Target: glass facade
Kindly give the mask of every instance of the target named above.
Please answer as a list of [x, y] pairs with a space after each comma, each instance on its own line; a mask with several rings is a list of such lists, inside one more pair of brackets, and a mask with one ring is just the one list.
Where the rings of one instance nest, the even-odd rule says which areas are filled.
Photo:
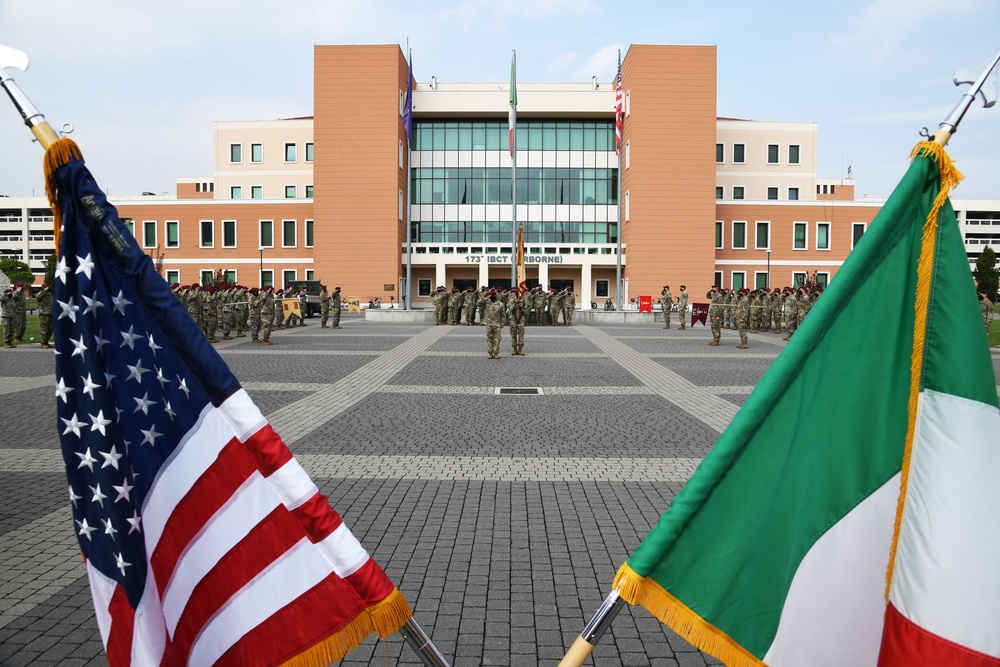
[[[421, 223], [413, 223], [413, 237], [415, 241], [425, 243], [477, 243], [492, 244], [510, 243], [512, 238], [512, 223], [496, 221], [425, 221]], [[617, 227], [616, 223], [592, 222], [527, 222], [523, 223], [526, 244], [552, 244], [617, 243], [616, 233]]]

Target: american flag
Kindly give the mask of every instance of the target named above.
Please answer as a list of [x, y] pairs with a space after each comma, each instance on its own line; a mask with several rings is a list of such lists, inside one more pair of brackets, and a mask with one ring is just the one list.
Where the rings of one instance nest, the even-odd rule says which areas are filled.
[[55, 329], [57, 421], [67, 473], [75, 532], [84, 555], [101, 635], [111, 667], [131, 664], [270, 665], [298, 657], [305, 664], [327, 664], [342, 657], [374, 630], [382, 636], [394, 633], [410, 617], [407, 603], [351, 533], [242, 388], [109, 205], [70, 140], [64, 138], [46, 154], [60, 165], [54, 175], [63, 227], [56, 281]]
[[622, 141], [623, 123], [623, 99], [621, 69], [621, 58], [619, 50], [618, 63], [618, 68], [616, 82], [615, 113], [616, 154], [620, 154]]

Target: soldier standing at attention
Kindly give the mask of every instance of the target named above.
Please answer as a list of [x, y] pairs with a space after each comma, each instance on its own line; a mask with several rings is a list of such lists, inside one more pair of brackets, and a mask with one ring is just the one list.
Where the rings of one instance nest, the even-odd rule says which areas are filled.
[[234, 314], [236, 333], [236, 337], [245, 337], [243, 331], [247, 328], [248, 314], [248, 291], [244, 286], [239, 285], [234, 294], [235, 303], [234, 304]]
[[484, 314], [484, 324], [486, 327], [486, 331], [488, 354], [488, 358], [493, 359], [500, 359], [501, 330], [506, 316], [505, 305], [497, 299], [496, 291], [492, 290], [489, 292], [488, 301]]
[[988, 338], [990, 331], [992, 322], [995, 315], [995, 307], [993, 303], [988, 297], [988, 293], [984, 290], [979, 292], [979, 300], [986, 333]]
[[222, 319], [223, 340], [231, 340], [231, 334], [233, 323], [233, 307], [232, 303], [234, 299], [234, 288], [230, 287], [226, 287], [220, 292]]
[[737, 347], [739, 349], [747, 349], [747, 328], [750, 317], [751, 306], [749, 297], [746, 288], [742, 288], [739, 292], [736, 305], [736, 324], [741, 342]]
[[663, 313], [664, 324], [663, 329], [670, 329], [670, 320], [673, 301], [669, 286], [666, 284], [661, 292], [661, 305]]
[[524, 336], [524, 330], [529, 317], [531, 305], [529, 294], [527, 292], [522, 299], [517, 299], [517, 290], [511, 290], [514, 298], [508, 302], [507, 311], [508, 322], [512, 341], [512, 356], [525, 356], [523, 352]]
[[[261, 322], [260, 337], [262, 345], [273, 345], [273, 343], [269, 340], [275, 315], [276, 305], [275, 297], [271, 286], [266, 286], [261, 293]], [[280, 309], [280, 300], [277, 305]]]
[[203, 322], [204, 326], [203, 330], [210, 343], [215, 343], [219, 342], [215, 338], [218, 323], [217, 318], [216, 295], [216, 290], [214, 286], [207, 286], [205, 289], [206, 294], [203, 298]]
[[563, 302], [563, 317], [566, 326], [572, 326], [572, 321], [575, 308], [575, 295], [570, 287], [567, 286], [564, 291]]
[[342, 304], [341, 289], [338, 285], [335, 288], [331, 298], [331, 304], [332, 328], [336, 329], [340, 329], [341, 309]]
[[436, 326], [443, 324], [443, 308], [442, 303], [446, 296], [443, 286], [438, 286], [432, 297], [432, 302], [434, 310], [434, 317]]
[[680, 330], [685, 330], [686, 328], [685, 324], [686, 320], [686, 310], [688, 302], [688, 295], [685, 284], [680, 286], [681, 291], [678, 297], [678, 313], [680, 321]]
[[561, 291], [557, 291], [555, 287], [550, 287], [550, 293], [548, 299], [548, 306], [550, 323], [553, 327], [558, 325], [559, 314], [562, 312], [563, 293]]
[[259, 288], [254, 287], [249, 290], [248, 299], [248, 322], [253, 343], [260, 343], [259, 334], [261, 326], [261, 311], [262, 301], [259, 292]]
[[801, 327], [803, 322], [811, 307], [812, 303], [811, 294], [805, 287], [798, 289], [798, 307], [797, 328]]
[[26, 296], [25, 291], [29, 288], [24, 283], [18, 282], [13, 293], [15, 310], [14, 337], [16, 341], [21, 342], [25, 334], [26, 328]]
[[790, 288], [786, 286], [784, 305], [785, 331], [787, 336], [782, 340], [789, 341], [797, 327], [798, 313], [798, 301], [795, 292]]
[[49, 341], [52, 334], [52, 314], [53, 296], [48, 283], [43, 283], [41, 289], [36, 298], [39, 310], [39, 317], [41, 348], [50, 348]]
[[6, 288], [0, 298], [0, 323], [2, 323], [4, 348], [14, 348], [13, 340], [15, 311], [13, 292], [12, 288]]
[[331, 298], [326, 285], [321, 285], [320, 301], [321, 313], [321, 328], [328, 328], [328, 324], [330, 312]]
[[464, 295], [463, 306], [463, 311], [465, 315], [465, 324], [469, 326], [473, 325], [475, 321], [476, 309], [478, 298], [478, 293], [472, 285], [469, 284]]
[[542, 285], [537, 285], [534, 290], [532, 297], [532, 303], [535, 313], [535, 322], [536, 326], [545, 325], [545, 314], [546, 296]]
[[713, 341], [708, 345], [713, 346], [720, 346], [721, 331], [724, 315], [724, 297], [718, 287], [714, 287], [705, 295], [711, 302], [708, 313], [713, 337]]
[[308, 297], [306, 289], [302, 288], [299, 292], [300, 316], [300, 326], [306, 326], [305, 318], [308, 313]]
[[464, 295], [455, 285], [452, 289], [449, 299], [449, 307], [450, 325], [455, 326], [459, 324], [461, 316], [461, 310], [464, 299]]
[[[487, 300], [490, 289], [488, 285], [483, 285], [477, 294], [477, 305], [479, 316], [479, 323], [482, 325]], [[503, 300], [502, 294], [498, 293], [498, 299]]]
[[440, 306], [441, 310], [440, 319], [440, 325], [448, 325], [449, 305], [449, 301], [450, 295], [446, 287], [442, 286], [438, 286], [441, 293], [440, 298]]

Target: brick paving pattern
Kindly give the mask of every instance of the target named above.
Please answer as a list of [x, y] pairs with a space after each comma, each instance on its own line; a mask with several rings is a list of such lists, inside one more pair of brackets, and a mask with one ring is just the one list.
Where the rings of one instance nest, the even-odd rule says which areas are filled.
[[[328, 331], [311, 326], [275, 332], [268, 350], [239, 339], [217, 345], [249, 393], [354, 532], [411, 602], [416, 619], [454, 666], [556, 664], [607, 593], [616, 570], [660, 516], [783, 346], [779, 335], [750, 336], [751, 349], [740, 355], [735, 332], [724, 332], [722, 348], [707, 348], [711, 333], [703, 327], [663, 332], [658, 324], [527, 328], [524, 358], [510, 356], [506, 331], [500, 360], [487, 360], [483, 328], [377, 324], [345, 315], [342, 330]], [[0, 395], [5, 399], [0, 440], [0, 665], [105, 665], [105, 661], [72, 522], [55, 425], [52, 353], [24, 347], [0, 354]], [[683, 667], [720, 664], [691, 647], [642, 609], [624, 609], [589, 661], [600, 666], [644, 665]], [[420, 664], [398, 634], [383, 642], [372, 637], [342, 662], [346, 665]], [[497, 387], [539, 387], [541, 395], [496, 395]]]

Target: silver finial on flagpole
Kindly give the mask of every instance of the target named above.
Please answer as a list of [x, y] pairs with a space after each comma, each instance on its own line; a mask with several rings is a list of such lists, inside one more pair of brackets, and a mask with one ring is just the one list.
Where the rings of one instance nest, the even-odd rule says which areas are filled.
[[957, 129], [959, 124], [978, 94], [982, 96], [984, 108], [992, 107], [997, 100], [998, 86], [997, 65], [1000, 60], [1000, 52], [991, 61], [985, 65], [970, 67], [959, 70], [954, 77], [955, 86], [971, 82], [971, 87], [941, 124], [934, 137], [935, 141], [944, 146]]

